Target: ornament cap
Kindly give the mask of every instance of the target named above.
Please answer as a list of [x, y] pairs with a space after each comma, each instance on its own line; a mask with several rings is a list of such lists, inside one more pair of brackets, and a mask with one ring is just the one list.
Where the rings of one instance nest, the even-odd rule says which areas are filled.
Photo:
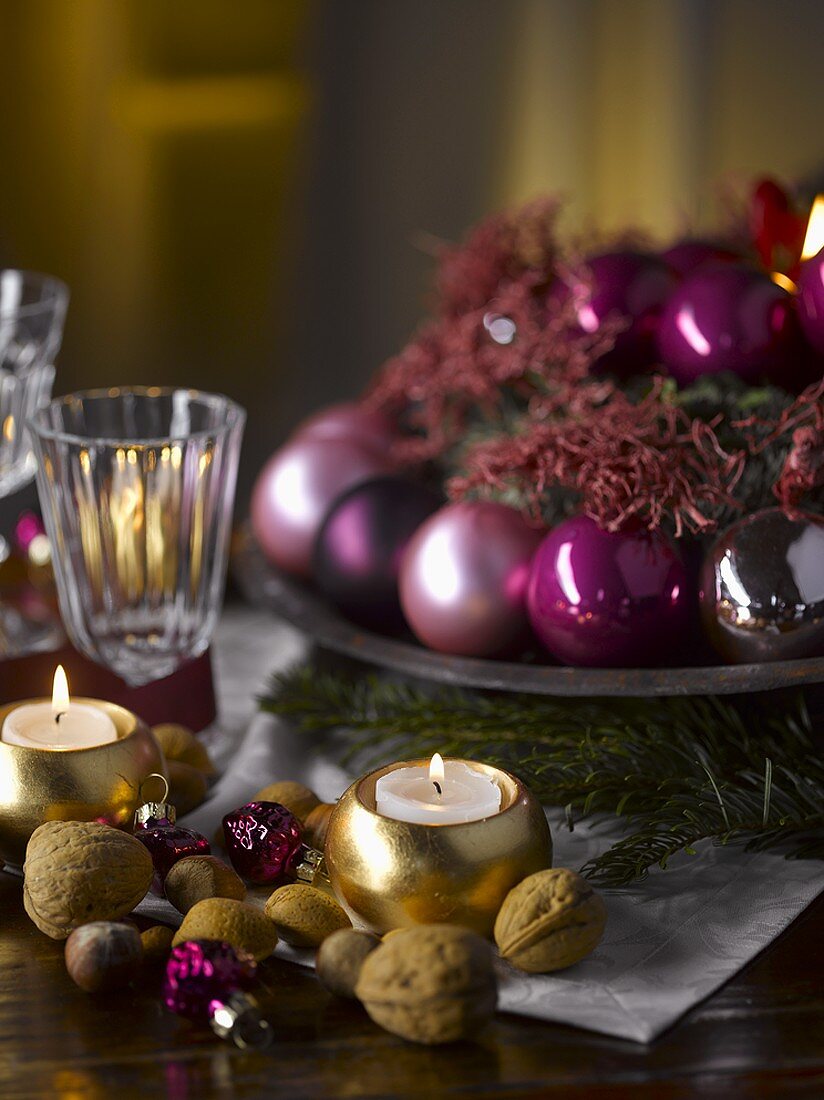
[[150, 820], [159, 821], [165, 820], [170, 824], [176, 824], [176, 810], [173, 804], [162, 801], [160, 802], [146, 802], [135, 811], [134, 824], [136, 828], [147, 824]]
[[240, 992], [236, 992], [224, 1002], [214, 1001], [210, 1023], [213, 1031], [221, 1038], [231, 1041], [240, 1049], [263, 1049], [271, 1044], [273, 1037], [272, 1027], [261, 1016], [259, 1005], [251, 995]]
[[329, 876], [324, 855], [321, 851], [305, 846], [300, 853], [300, 860], [297, 864], [294, 871], [295, 877], [298, 882], [309, 884], [328, 893], [333, 897], [335, 896]]

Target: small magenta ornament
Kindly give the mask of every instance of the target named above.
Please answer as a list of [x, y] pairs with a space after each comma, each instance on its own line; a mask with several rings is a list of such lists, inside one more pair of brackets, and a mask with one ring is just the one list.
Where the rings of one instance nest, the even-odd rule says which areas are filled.
[[148, 777], [162, 779], [166, 787], [162, 802], [146, 802], [136, 810], [134, 824], [134, 836], [149, 850], [155, 870], [151, 890], [162, 897], [166, 877], [174, 864], [187, 856], [210, 854], [211, 848], [207, 838], [194, 830], [176, 824], [176, 808], [166, 801], [168, 794], [168, 784], [163, 776], [155, 775]]
[[241, 1048], [266, 1046], [272, 1040], [271, 1027], [261, 1019], [257, 1004], [247, 991], [255, 985], [257, 967], [254, 958], [224, 942], [192, 939], [174, 947], [167, 963], [163, 989], [164, 1004], [172, 1012], [200, 1024], [209, 1023], [217, 1035], [231, 1040]]
[[223, 819], [223, 831], [230, 860], [237, 873], [254, 884], [270, 884], [293, 876], [305, 852], [300, 825], [296, 817], [282, 805], [272, 802], [251, 802], [228, 813]]

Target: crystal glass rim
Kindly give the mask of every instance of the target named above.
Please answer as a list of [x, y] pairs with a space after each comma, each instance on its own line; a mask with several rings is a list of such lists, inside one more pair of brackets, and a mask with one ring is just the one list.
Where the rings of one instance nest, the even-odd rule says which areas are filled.
[[6, 273], [14, 273], [21, 276], [28, 281], [39, 281], [47, 294], [38, 301], [22, 306], [3, 309], [0, 304], [0, 318], [17, 317], [26, 317], [53, 308], [55, 302], [68, 303], [70, 293], [68, 285], [58, 277], [52, 275], [26, 269], [6, 268], [0, 268], [0, 279]]
[[[76, 391], [54, 399], [27, 420], [28, 429], [39, 438], [53, 440], [81, 446], [102, 445], [138, 449], [163, 446], [171, 441], [178, 441], [222, 437], [246, 421], [246, 411], [239, 404], [223, 394], [176, 386], [117, 386]], [[83, 435], [54, 428], [42, 422], [53, 408], [88, 399], [114, 398], [126, 395], [152, 398], [169, 397], [177, 393], [185, 393], [191, 398], [213, 407], [221, 407], [227, 416], [223, 423], [179, 436], [126, 437]]]

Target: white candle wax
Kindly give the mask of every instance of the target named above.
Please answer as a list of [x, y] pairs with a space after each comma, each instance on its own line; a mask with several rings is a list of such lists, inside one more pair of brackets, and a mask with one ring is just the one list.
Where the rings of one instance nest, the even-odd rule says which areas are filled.
[[399, 768], [380, 777], [376, 784], [376, 808], [378, 813], [397, 820], [423, 824], [454, 824], [476, 821], [501, 812], [501, 790], [497, 783], [483, 771], [460, 761], [448, 760], [443, 763], [443, 778], [431, 778], [431, 765]]
[[113, 721], [104, 710], [91, 704], [72, 703], [69, 697], [68, 686], [62, 666], [58, 666], [55, 675], [52, 702], [40, 702], [21, 705], [10, 712], [5, 719], [0, 737], [4, 742], [31, 748], [54, 750], [68, 750], [95, 746], [117, 740], [117, 730]]

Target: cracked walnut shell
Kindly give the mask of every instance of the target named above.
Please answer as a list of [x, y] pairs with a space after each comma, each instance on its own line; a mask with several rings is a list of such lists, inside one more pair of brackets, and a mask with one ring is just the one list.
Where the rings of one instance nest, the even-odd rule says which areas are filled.
[[522, 970], [535, 973], [549, 972], [569, 967], [591, 953], [600, 941], [605, 927], [607, 914], [604, 902], [587, 881], [574, 871], [562, 868], [537, 872], [529, 876], [511, 890], [504, 901], [495, 924], [494, 934], [501, 956]]

